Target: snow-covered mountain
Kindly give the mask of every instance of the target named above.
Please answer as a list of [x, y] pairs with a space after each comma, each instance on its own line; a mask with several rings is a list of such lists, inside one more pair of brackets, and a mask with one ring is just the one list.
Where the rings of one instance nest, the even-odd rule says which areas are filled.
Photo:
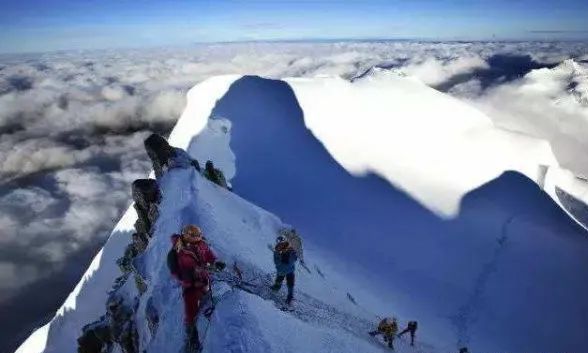
[[181, 295], [165, 264], [170, 235], [189, 222], [201, 225], [214, 250], [229, 264], [238, 263], [246, 280], [265, 285], [274, 271], [269, 247], [282, 227], [292, 224], [304, 238], [307, 268], [297, 268], [296, 311], [287, 314], [279, 310], [260, 285], [247, 292], [218, 281], [213, 288], [218, 304], [210, 320], [200, 319], [205, 352], [380, 352], [387, 348], [366, 334], [381, 316], [397, 316], [402, 324], [415, 318], [420, 323], [415, 349], [400, 339], [396, 349], [401, 352], [448, 352], [467, 345], [471, 351], [540, 352], [583, 351], [588, 344], [584, 329], [588, 324], [588, 239], [586, 232], [585, 182], [559, 167], [547, 141], [497, 129], [484, 114], [409, 77], [390, 71], [375, 70], [351, 82], [336, 78], [270, 80], [253, 76], [220, 76], [201, 83], [188, 92], [188, 104], [169, 139], [172, 145], [183, 148], [200, 161], [212, 159], [232, 183], [234, 193], [215, 186], [191, 169], [171, 169], [159, 181], [162, 198], [149, 246], [133, 261], [133, 274], [121, 280], [116, 261], [123, 256], [138, 215], [130, 208], [54, 319], [31, 335], [16, 352], [75, 352], [82, 327], [104, 316], [112, 285], [118, 298], [132, 309], [129, 317], [141, 352], [179, 352], [183, 343]]

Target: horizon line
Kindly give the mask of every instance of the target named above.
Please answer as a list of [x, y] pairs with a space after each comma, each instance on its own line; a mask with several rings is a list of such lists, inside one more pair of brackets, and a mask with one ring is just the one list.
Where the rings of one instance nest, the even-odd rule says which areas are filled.
[[57, 49], [41, 51], [30, 50], [30, 51], [0, 51], [0, 56], [10, 56], [59, 53], [76, 52], [91, 52], [107, 50], [137, 50], [161, 48], [183, 48], [198, 45], [219, 45], [256, 43], [260, 44], [265, 43], [335, 43], [339, 42], [352, 43], [405, 42], [453, 43], [522, 43], [526, 42], [537, 43], [569, 42], [588, 43], [588, 38], [583, 39], [571, 38], [555, 38], [549, 39], [527, 38], [499, 38], [471, 39], [459, 38], [445, 39], [421, 37], [407, 38], [400, 38], [373, 37], [357, 38], [342, 37], [340, 38], [310, 38], [272, 39], [242, 39], [219, 41], [197, 41], [181, 44], [159, 44], [135, 46], [116, 46], [99, 48], [77, 49]]

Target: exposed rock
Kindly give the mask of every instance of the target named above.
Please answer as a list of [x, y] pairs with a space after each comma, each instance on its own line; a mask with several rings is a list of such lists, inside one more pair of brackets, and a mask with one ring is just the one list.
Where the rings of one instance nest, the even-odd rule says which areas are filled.
[[220, 169], [214, 167], [213, 161], [208, 160], [205, 165], [205, 169], [202, 175], [212, 182], [224, 188], [228, 188], [228, 185], [224, 176], [224, 175]]
[[135, 284], [136, 287], [140, 295], [142, 295], [147, 289], [147, 285], [145, 281], [142, 276], [135, 272], [134, 276]]
[[[106, 304], [106, 314], [96, 321], [84, 327], [81, 335], [78, 339], [78, 353], [111, 353], [116, 343], [123, 353], [139, 353], [139, 336], [135, 319], [138, 303], [138, 299], [147, 289], [147, 284], [135, 267], [135, 260], [148, 246], [151, 235], [152, 227], [159, 215], [158, 206], [161, 196], [157, 182], [153, 179], [139, 179], [132, 183], [132, 194], [135, 208], [138, 217], [135, 226], [136, 231], [132, 236], [132, 241], [126, 248], [123, 256], [116, 261], [123, 274], [115, 279], [112, 290]], [[165, 163], [158, 163], [162, 161], [167, 161], [171, 155], [165, 153], [165, 146], [160, 149], [154, 147], [157, 143], [148, 144], [146, 140], [146, 145], [153, 148], [147, 150], [150, 157], [154, 162], [154, 169], [161, 171]], [[146, 309], [149, 328], [154, 335], [159, 321], [157, 312], [151, 302], [151, 306]], [[129, 281], [131, 274], [134, 280]]]
[[147, 209], [150, 205], [155, 203], [159, 203], [161, 197], [159, 189], [156, 180], [152, 179], [138, 179], [133, 182], [132, 187], [133, 200], [143, 209]]
[[124, 274], [128, 273], [132, 271], [132, 260], [137, 254], [133, 245], [134, 244], [129, 244], [126, 248], [123, 257], [122, 257], [117, 260], [117, 264], [119, 267], [122, 273]]
[[158, 327], [159, 321], [159, 315], [153, 303], [153, 302], [152, 298], [149, 298], [146, 305], [145, 312], [146, 310], [145, 315], [151, 335], [154, 336], [156, 333]]
[[158, 210], [157, 205], [159, 202], [161, 197], [157, 183], [154, 179], [136, 179], [132, 185], [132, 193], [134, 202], [134, 207], [137, 212], [138, 218], [137, 222], [135, 224], [136, 231], [143, 235], [151, 235], [151, 228], [158, 215]]
[[149, 242], [149, 238], [143, 233], [133, 233], [132, 238], [132, 244], [131, 244], [133, 247], [135, 252], [135, 256], [138, 254], [142, 253], [146, 248]]
[[147, 153], [152, 162], [154, 171], [156, 178], [160, 178], [163, 173], [165, 167], [173, 154], [173, 148], [167, 143], [166, 139], [161, 136], [157, 134], [152, 134], [144, 141], [144, 145]]
[[113, 343], [116, 342], [124, 353], [139, 353], [138, 333], [136, 325], [134, 321], [134, 307], [132, 307], [126, 302], [122, 296], [115, 292], [107, 301], [107, 313], [106, 318], [108, 322]]
[[101, 319], [87, 325], [82, 328], [82, 334], [78, 339], [78, 353], [110, 353], [113, 346], [110, 328], [104, 315]]
[[146, 151], [152, 162], [153, 167], [156, 179], [159, 179], [167, 169], [178, 168], [195, 168], [198, 172], [202, 172], [200, 166], [197, 160], [192, 158], [187, 152], [182, 149], [170, 146], [164, 137], [156, 134], [151, 134], [144, 142]]

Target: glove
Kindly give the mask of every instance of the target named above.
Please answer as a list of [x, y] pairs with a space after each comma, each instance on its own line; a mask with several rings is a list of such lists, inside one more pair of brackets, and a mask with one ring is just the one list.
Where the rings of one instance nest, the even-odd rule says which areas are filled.
[[222, 271], [225, 269], [226, 265], [225, 263], [221, 261], [217, 261], [216, 263], [215, 261], [215, 266], [217, 270]]

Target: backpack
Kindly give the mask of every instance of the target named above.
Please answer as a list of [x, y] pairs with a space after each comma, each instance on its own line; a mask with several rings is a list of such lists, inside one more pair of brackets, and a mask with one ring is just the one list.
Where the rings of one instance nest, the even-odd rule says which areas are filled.
[[179, 278], [180, 276], [178, 262], [178, 258], [177, 253], [173, 247], [169, 250], [169, 251], [167, 255], [167, 265], [170, 272], [174, 277]]
[[[183, 277], [180, 271], [178, 260], [178, 254], [173, 246], [168, 252], [167, 257], [167, 265], [170, 272], [174, 277], [182, 281], [187, 279]], [[203, 278], [200, 273], [197, 277], [196, 273], [191, 274], [189, 280], [195, 283], [200, 282]], [[198, 256], [197, 253], [193, 255]], [[199, 261], [198, 259], [197, 257], [197, 261]]]

